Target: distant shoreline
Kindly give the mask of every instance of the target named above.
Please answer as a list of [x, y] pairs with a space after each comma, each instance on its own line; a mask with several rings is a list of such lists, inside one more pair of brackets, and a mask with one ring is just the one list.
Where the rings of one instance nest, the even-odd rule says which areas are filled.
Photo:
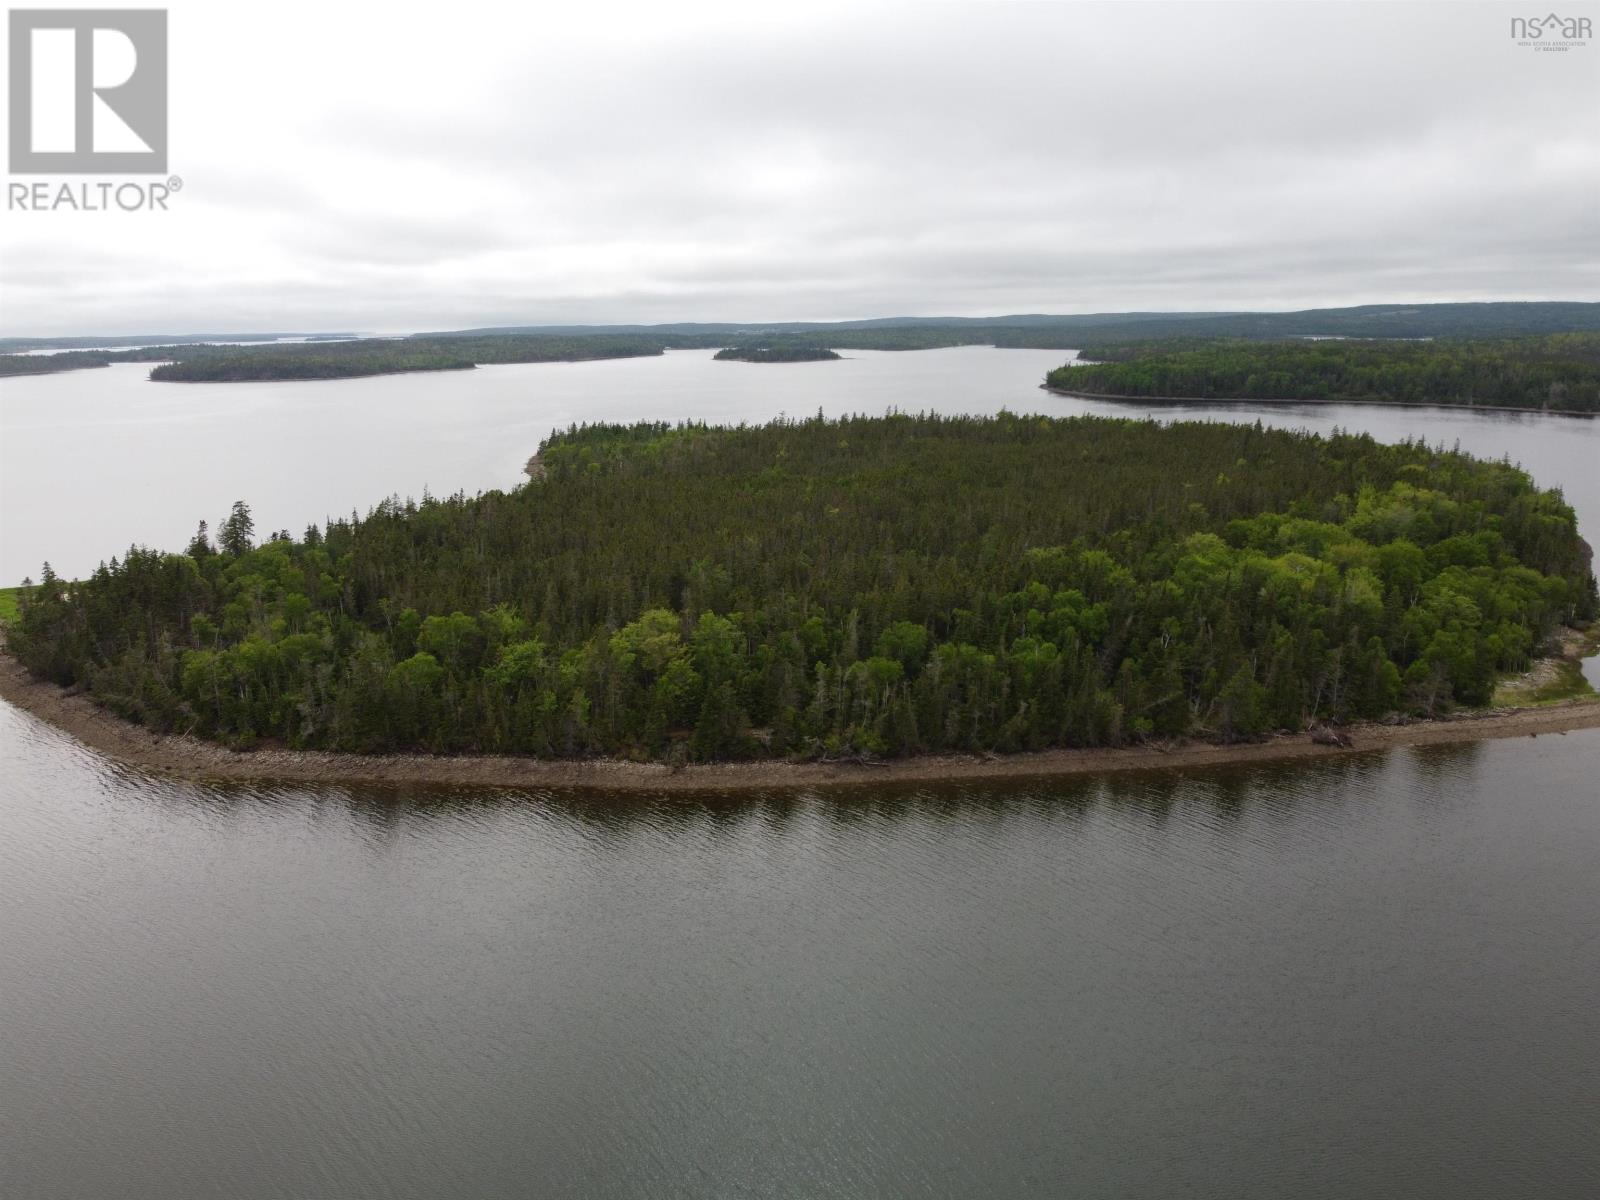
[[1512, 406], [1498, 406], [1382, 400], [1343, 399], [1204, 397], [1180, 396], [1135, 396], [1064, 389], [1045, 383], [1039, 385], [1042, 390], [1065, 397], [1128, 403], [1227, 405], [1334, 405], [1439, 409], [1473, 412], [1494, 412], [1593, 419], [1600, 414], [1578, 410], [1524, 408]]
[[1166, 747], [1071, 749], [989, 756], [922, 756], [869, 763], [767, 761], [692, 765], [680, 768], [618, 760], [546, 760], [517, 756], [384, 754], [380, 755], [276, 749], [236, 751], [189, 736], [156, 734], [98, 706], [86, 695], [32, 679], [17, 661], [0, 650], [0, 699], [67, 733], [91, 749], [118, 762], [170, 776], [198, 780], [461, 785], [536, 789], [567, 788], [639, 793], [741, 791], [771, 789], [1044, 778], [1129, 771], [1235, 765], [1339, 756], [1396, 747], [1563, 733], [1600, 726], [1600, 697], [1587, 697], [1539, 707], [1491, 711], [1397, 725], [1363, 724], [1340, 728], [1354, 744], [1348, 748], [1314, 743], [1308, 734], [1279, 734], [1260, 742], [1225, 744], [1186, 742]]
[[[205, 384], [259, 384], [293, 382], [336, 382], [358, 379], [366, 379], [409, 374], [429, 374], [478, 369], [479, 364], [471, 363], [436, 367], [404, 368], [399, 369], [330, 375], [284, 375], [268, 377], [228, 377], [183, 379], [148, 377], [147, 382], [194, 385]], [[152, 369], [167, 363], [151, 363]]]

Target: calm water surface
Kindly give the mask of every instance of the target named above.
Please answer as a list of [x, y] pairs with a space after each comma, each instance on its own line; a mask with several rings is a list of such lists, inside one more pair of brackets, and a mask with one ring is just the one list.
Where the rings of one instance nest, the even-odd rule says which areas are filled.
[[0, 707], [0, 1167], [6, 1196], [52, 1198], [861, 1197], [1584, 1197], [1600, 1196], [1600, 943], [1599, 731], [1325, 760], [1284, 768], [1112, 777], [1102, 781], [705, 799], [196, 786], [115, 769], [13, 709]]
[[[192, 785], [115, 767], [18, 711], [0, 704], [0, 1196], [33, 1198], [744, 1197], [1595, 1197], [1600, 1191], [1600, 731], [1254, 768], [972, 788], [881, 787], [736, 799]], [[0, 384], [0, 579], [14, 583], [46, 557], [71, 576], [132, 541], [174, 546], [242, 495], [266, 530], [368, 506], [377, 496], [510, 485], [544, 433], [575, 420], [700, 417], [718, 421], [887, 409], [1143, 412], [1050, 397], [1035, 386], [1061, 353], [962, 349], [780, 367], [709, 362], [709, 354], [302, 385], [153, 385], [136, 365]], [[1600, 524], [1600, 427], [1591, 421], [1433, 410], [1248, 406], [1151, 412], [1413, 436], [1519, 461], [1574, 502], [1592, 541]]]

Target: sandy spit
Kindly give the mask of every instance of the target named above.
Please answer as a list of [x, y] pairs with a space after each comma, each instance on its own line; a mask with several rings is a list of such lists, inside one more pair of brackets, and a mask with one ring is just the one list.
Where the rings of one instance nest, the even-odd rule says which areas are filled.
[[62, 730], [102, 755], [144, 770], [189, 779], [348, 783], [435, 784], [545, 789], [570, 788], [649, 792], [689, 792], [1047, 777], [1142, 769], [1166, 769], [1324, 757], [1403, 746], [1549, 734], [1600, 727], [1600, 698], [1590, 697], [1534, 708], [1499, 710], [1400, 725], [1356, 725], [1345, 728], [1353, 748], [1315, 744], [1307, 734], [1281, 734], [1258, 743], [1223, 745], [1200, 742], [1115, 749], [1062, 750], [994, 756], [925, 756], [873, 764], [773, 762], [693, 765], [680, 768], [615, 760], [553, 761], [511, 756], [368, 755], [277, 749], [237, 752], [190, 736], [158, 735], [100, 708], [88, 697], [33, 678], [11, 657], [0, 652], [0, 698]]

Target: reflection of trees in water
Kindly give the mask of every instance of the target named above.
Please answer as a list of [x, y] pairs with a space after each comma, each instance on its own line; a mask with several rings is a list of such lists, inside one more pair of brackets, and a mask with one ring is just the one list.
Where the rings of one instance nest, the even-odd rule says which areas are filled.
[[[1484, 786], [1487, 746], [1483, 741], [1414, 746], [1410, 748], [1404, 759], [1408, 772], [1407, 799], [1419, 807], [1448, 810], [1470, 803], [1474, 789]], [[1511, 739], [1507, 747], [1516, 745], [1524, 739]], [[1550, 735], [1558, 740], [1560, 735]]]
[[1472, 768], [1476, 768], [1483, 758], [1484, 746], [1481, 740], [1412, 746], [1409, 753], [1415, 770], [1424, 777], [1457, 776]]
[[[1396, 767], [1392, 754], [1357, 753], [1305, 761], [1177, 769], [1147, 769], [1070, 777], [963, 782], [896, 782], [737, 792], [651, 793], [369, 784], [318, 786], [188, 782], [160, 779], [116, 767], [111, 773], [117, 792], [131, 792], [171, 814], [225, 825], [283, 821], [336, 828], [348, 824], [376, 850], [400, 839], [456, 832], [470, 836], [576, 837], [599, 846], [638, 840], [729, 839], [758, 832], [780, 838], [814, 833], [880, 835], [904, 824], [929, 833], [1020, 822], [1057, 829], [1081, 827], [1098, 819], [1159, 829], [1169, 825], [1225, 827], [1249, 817], [1284, 818], [1308, 805], [1338, 805], [1368, 792]], [[1475, 766], [1482, 748], [1468, 743], [1421, 748], [1412, 757], [1419, 770], [1440, 777]]]

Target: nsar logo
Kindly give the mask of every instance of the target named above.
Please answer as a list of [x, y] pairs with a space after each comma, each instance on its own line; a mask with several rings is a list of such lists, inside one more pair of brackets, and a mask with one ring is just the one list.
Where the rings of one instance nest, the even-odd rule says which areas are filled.
[[1563, 17], [1553, 12], [1541, 17], [1511, 18], [1510, 36], [1520, 44], [1543, 50], [1565, 50], [1584, 45], [1592, 35], [1591, 19], [1587, 17]]

